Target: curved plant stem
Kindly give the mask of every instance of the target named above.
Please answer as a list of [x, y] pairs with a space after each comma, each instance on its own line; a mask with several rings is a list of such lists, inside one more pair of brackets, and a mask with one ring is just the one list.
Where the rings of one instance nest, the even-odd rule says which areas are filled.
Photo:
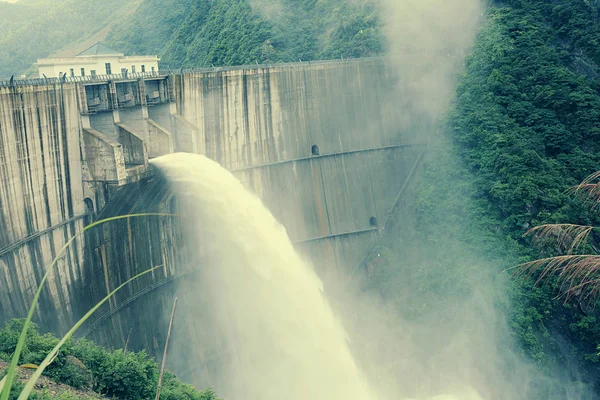
[[163, 266], [157, 266], [147, 270], [129, 279], [107, 295], [106, 297], [99, 302], [74, 325], [63, 337], [42, 362], [28, 381], [18, 398], [18, 400], [27, 400], [35, 386], [35, 384], [47, 366], [50, 365], [60, 349], [72, 336], [77, 330], [92, 314], [115, 294], [129, 283], [137, 279], [142, 276], [162, 267]]
[[140, 213], [136, 214], [130, 214], [112, 217], [100, 220], [88, 225], [81, 231], [71, 237], [60, 250], [47, 269], [42, 279], [39, 284], [31, 305], [9, 367], [4, 383], [4, 387], [0, 394], [0, 400], [8, 400], [22, 350], [25, 344], [27, 332], [44, 285], [50, 273], [62, 255], [75, 239], [82, 235], [88, 230], [99, 225], [109, 222], [122, 219], [133, 218], [157, 216], [166, 217], [173, 217], [176, 215], [164, 213]]

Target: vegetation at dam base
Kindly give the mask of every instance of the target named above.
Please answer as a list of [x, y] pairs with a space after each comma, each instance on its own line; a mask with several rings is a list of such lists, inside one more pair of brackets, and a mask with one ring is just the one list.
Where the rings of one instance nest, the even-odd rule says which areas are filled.
[[[159, 370], [157, 363], [144, 352], [129, 352], [122, 350], [109, 350], [86, 340], [68, 341], [61, 350], [58, 356], [46, 370], [44, 374], [53, 381], [67, 385], [73, 388], [96, 393], [104, 398], [114, 398], [134, 400], [154, 398], [156, 392]], [[40, 334], [35, 324], [28, 331], [26, 346], [19, 364], [29, 364], [38, 365], [58, 342], [58, 338], [50, 334]], [[213, 390], [198, 391], [192, 386], [184, 383], [167, 371], [162, 384], [161, 399], [218, 400]], [[9, 360], [15, 350], [23, 325], [23, 320], [14, 320], [7, 323], [0, 332], [0, 359]], [[37, 393], [38, 400], [70, 400], [68, 392], [58, 397]], [[13, 390], [11, 396], [17, 396], [20, 390]], [[36, 399], [34, 394], [30, 399]]]

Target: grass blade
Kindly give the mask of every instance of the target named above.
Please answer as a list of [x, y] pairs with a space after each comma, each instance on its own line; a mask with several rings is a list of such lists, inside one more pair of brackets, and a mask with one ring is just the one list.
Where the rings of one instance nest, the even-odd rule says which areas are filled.
[[105, 223], [122, 219], [156, 216], [169, 217], [174, 217], [174, 214], [160, 213], [141, 213], [137, 214], [130, 214], [112, 217], [100, 220], [88, 225], [81, 231], [71, 237], [60, 250], [47, 269], [42, 279], [39, 284], [28, 313], [14, 353], [5, 378], [5, 389], [0, 392], [0, 400], [8, 400], [15, 375], [20, 355], [25, 344], [27, 332], [44, 285], [50, 273], [66, 249], [70, 246], [73, 241], [88, 230], [94, 227]]
[[131, 282], [163, 266], [157, 266], [147, 270], [131, 278], [112, 291], [103, 299], [99, 302], [74, 325], [63, 337], [42, 362], [28, 381], [18, 398], [18, 400], [27, 400], [34, 388], [35, 384], [42, 374], [45, 369], [51, 362], [60, 349], [72, 336], [90, 316], [116, 293]]

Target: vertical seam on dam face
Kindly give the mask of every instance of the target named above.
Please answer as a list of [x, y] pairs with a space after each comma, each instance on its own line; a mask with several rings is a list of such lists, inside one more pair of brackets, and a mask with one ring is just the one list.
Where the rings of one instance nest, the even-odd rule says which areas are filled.
[[272, 112], [272, 106], [271, 83], [271, 75], [269, 69], [264, 69], [264, 75], [265, 86], [263, 96], [266, 96], [266, 99], [261, 102], [264, 104], [265, 110], [266, 129], [267, 129], [266, 135], [267, 139], [264, 149], [266, 150], [266, 158], [271, 159], [275, 154], [275, 149], [271, 149], [271, 147], [274, 143], [273, 119]]
[[[67, 126], [67, 120], [65, 110], [66, 109], [64, 96], [65, 98], [64, 89], [61, 84], [59, 92], [60, 94], [59, 96], [61, 107], [60, 106], [61, 114], [61, 119], [60, 123], [63, 139], [63, 153], [65, 169], [65, 183], [67, 188], [71, 188], [71, 177], [69, 153], [69, 142]], [[74, 215], [72, 195], [70, 190], [67, 195], [67, 199], [68, 218]]]
[[[29, 119], [25, 116], [25, 108], [23, 100], [23, 94], [21, 94], [21, 104], [23, 104], [22, 113], [23, 135], [24, 146], [25, 152], [26, 172], [28, 179], [29, 185], [28, 189], [30, 192], [30, 206], [31, 230], [29, 234], [35, 230], [37, 226], [37, 213], [34, 195], [33, 170], [32, 172], [30, 146], [34, 146], [30, 141], [28, 131], [26, 128]], [[30, 117], [33, 119], [33, 116]]]
[[[38, 136], [40, 144], [40, 151], [42, 167], [43, 170], [46, 171], [46, 165], [45, 150], [41, 119], [40, 109], [38, 107], [36, 110], [37, 114], [38, 130]], [[52, 225], [50, 204], [49, 201], [48, 185], [47, 180], [47, 175], [45, 172], [43, 175], [43, 187], [42, 187], [44, 198], [44, 204], [46, 208], [46, 221], [48, 228]]]
[[6, 128], [3, 123], [3, 114], [1, 109], [0, 111], [0, 170], [1, 174], [0, 189], [0, 225], [5, 228], [0, 230], [0, 243], [3, 247], [8, 245], [9, 239], [9, 235], [6, 227], [8, 226], [5, 217], [6, 211], [4, 208], [3, 196], [6, 196], [8, 191], [8, 184], [9, 180], [7, 175], [8, 173], [8, 168], [6, 151], [9, 150], [6, 148], [3, 131]]
[[249, 115], [248, 92], [248, 78], [247, 74], [243, 71], [242, 80], [242, 107], [243, 117], [243, 128], [245, 141], [246, 151], [246, 158], [245, 163], [250, 164], [252, 159], [252, 151], [251, 147]]
[[[344, 181], [346, 190], [346, 195], [348, 196], [349, 202], [351, 198], [349, 182], [346, 167], [344, 154], [342, 154], [341, 157], [342, 168], [344, 177]], [[352, 206], [349, 207], [350, 211], [351, 219], [353, 223], [353, 229], [356, 229], [356, 220]], [[340, 139], [340, 147], [343, 151], [343, 148]]]
[[[56, 160], [60, 179], [58, 180], [62, 217], [64, 219], [72, 217], [71, 188], [69, 172], [68, 141], [66, 125], [66, 120], [63, 85], [60, 85], [58, 91], [54, 90], [54, 101], [57, 105], [56, 120], [57, 155]], [[65, 253], [63, 265], [68, 271], [63, 271], [63, 275], [69, 275], [71, 283], [76, 281], [71, 267], [73, 263], [73, 248], [69, 248]], [[69, 240], [69, 231], [73, 224], [67, 224], [61, 229], [64, 243]], [[59, 273], [56, 279], [58, 286], [63, 280]], [[67, 203], [65, 210], [65, 202]]]
[[[221, 89], [221, 95], [219, 107], [223, 109], [224, 115], [229, 115], [229, 101], [228, 103], [229, 95], [229, 85], [228, 78], [226, 75], [222, 78], [224, 82]], [[223, 133], [231, 136], [232, 132], [230, 125], [230, 120], [226, 119]], [[232, 140], [229, 140], [226, 145], [226, 149], [225, 154], [232, 154]]]
[[[313, 184], [315, 192], [315, 197], [317, 205], [318, 215], [319, 220], [321, 228], [321, 232], [322, 236], [327, 236], [328, 232], [328, 225], [329, 225], [326, 221], [327, 215], [324, 211], [322, 202], [321, 197], [325, 198], [325, 193], [321, 191], [325, 188], [319, 184], [319, 174], [316, 170], [315, 161], [311, 159], [310, 163], [310, 167], [312, 171], [313, 179]], [[331, 262], [330, 254], [327, 249], [327, 261]]]
[[[204, 117], [203, 121], [197, 121], [201, 125], [205, 133], [204, 138], [204, 146], [206, 153], [210, 156], [217, 158], [216, 150], [213, 150], [212, 145], [216, 146], [216, 139], [212, 137], [213, 135], [210, 129], [209, 122], [205, 116], [210, 115], [210, 96], [209, 77], [197, 77], [193, 76], [189, 79], [191, 87], [195, 86], [197, 79], [202, 91], [202, 116]], [[195, 117], [197, 114], [194, 110]]]
[[55, 180], [55, 184], [57, 185], [59, 208], [62, 219], [66, 218], [66, 213], [64, 203], [65, 198], [62, 180], [63, 175], [62, 172], [60, 144], [61, 139], [59, 134], [59, 130], [58, 126], [59, 122], [59, 115], [57, 107], [51, 107], [51, 125], [52, 133], [51, 137], [52, 143], [52, 156], [54, 164]]
[[[33, 230], [30, 212], [30, 204], [27, 204], [27, 200], [30, 192], [27, 187], [28, 183], [27, 175], [23, 165], [22, 154], [25, 151], [24, 146], [23, 131], [26, 129], [22, 114], [22, 99], [19, 95], [18, 99], [20, 100], [18, 105], [14, 105], [14, 100], [17, 96], [16, 90], [12, 96], [14, 109], [13, 114], [13, 123], [16, 136], [16, 155], [17, 167], [19, 172], [20, 182], [24, 184], [23, 191], [24, 198], [23, 205], [24, 218], [26, 235], [30, 235]], [[15, 192], [15, 198], [19, 195]]]

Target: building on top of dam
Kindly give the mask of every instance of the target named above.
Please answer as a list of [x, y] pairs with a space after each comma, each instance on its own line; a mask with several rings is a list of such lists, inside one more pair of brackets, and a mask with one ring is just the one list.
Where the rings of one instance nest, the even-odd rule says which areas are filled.
[[54, 78], [63, 76], [65, 73], [67, 77], [76, 77], [119, 74], [153, 72], [158, 71], [158, 61], [160, 60], [156, 55], [126, 56], [122, 53], [110, 48], [102, 43], [98, 42], [97, 43], [73, 57], [59, 58], [50, 58], [38, 59], [36, 64], [38, 68], [40, 78]]

